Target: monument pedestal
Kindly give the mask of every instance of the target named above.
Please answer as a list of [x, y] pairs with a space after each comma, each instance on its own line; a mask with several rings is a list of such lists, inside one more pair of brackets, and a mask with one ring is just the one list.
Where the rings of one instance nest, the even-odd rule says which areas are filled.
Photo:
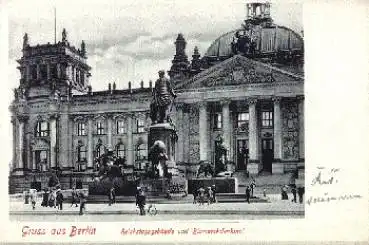
[[176, 136], [176, 132], [174, 128], [168, 123], [159, 123], [161, 124], [157, 124], [150, 126], [148, 138], [149, 147], [152, 147], [156, 141], [161, 141], [165, 144], [166, 148], [166, 153], [168, 157], [168, 160], [166, 161], [167, 169], [168, 167], [168, 172], [172, 174], [172, 176], [177, 176], [178, 174], [178, 170], [175, 163], [175, 152]]

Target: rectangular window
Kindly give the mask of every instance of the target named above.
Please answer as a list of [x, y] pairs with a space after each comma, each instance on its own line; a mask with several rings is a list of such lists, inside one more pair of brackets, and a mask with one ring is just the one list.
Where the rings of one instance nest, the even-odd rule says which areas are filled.
[[50, 77], [53, 78], [57, 78], [57, 64], [51, 64], [50, 67], [50, 74], [51, 72]]
[[137, 133], [144, 133], [145, 131], [145, 124], [143, 119], [138, 119], [137, 122]]
[[40, 71], [41, 79], [47, 79], [47, 68], [46, 64], [41, 64], [40, 67]]
[[37, 65], [31, 65], [30, 70], [31, 68], [31, 78], [33, 79], [37, 79]]
[[81, 85], [84, 85], [85, 80], [84, 77], [84, 72], [81, 71], [80, 74], [80, 79]]
[[85, 136], [86, 134], [85, 127], [85, 123], [78, 123], [77, 126], [77, 135], [80, 136]]
[[36, 126], [36, 137], [44, 137], [49, 136], [49, 124], [46, 122], [38, 122]]
[[125, 132], [124, 121], [117, 121], [117, 134], [124, 134]]
[[240, 112], [242, 113], [238, 113], [237, 118], [237, 128], [241, 130], [246, 130], [249, 120], [249, 113], [247, 112]]
[[263, 111], [262, 114], [262, 127], [272, 127], [273, 125], [273, 112], [271, 111]]
[[76, 69], [76, 71], [75, 75], [76, 79], [75, 79], [78, 84], [80, 81], [80, 73], [78, 69]]
[[214, 120], [213, 129], [217, 130], [222, 129], [222, 114], [220, 113], [215, 113], [213, 119], [214, 117]]
[[86, 160], [86, 147], [84, 146], [80, 146], [78, 149], [78, 162], [85, 162]]
[[99, 135], [103, 135], [104, 134], [104, 130], [103, 123], [102, 122], [98, 122], [96, 123], [97, 129], [97, 134]]

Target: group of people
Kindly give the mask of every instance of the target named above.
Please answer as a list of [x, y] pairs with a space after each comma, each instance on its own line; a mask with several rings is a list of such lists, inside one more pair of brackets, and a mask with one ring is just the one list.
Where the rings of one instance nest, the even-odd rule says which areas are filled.
[[[59, 210], [63, 210], [64, 195], [63, 194], [62, 190], [59, 188], [50, 188], [48, 189], [44, 189], [44, 190], [42, 194], [42, 199], [41, 206], [44, 207], [51, 207], [56, 208]], [[77, 192], [75, 188], [72, 189], [71, 198], [71, 208], [74, 204], [76, 208], [77, 206], [78, 208], [78, 201], [80, 204], [80, 210], [79, 214], [82, 215], [85, 208], [86, 198], [85, 194], [81, 191], [82, 192]], [[33, 211], [36, 208], [37, 192], [36, 190], [31, 190], [29, 193], [28, 197], [30, 197]]]
[[294, 184], [289, 186], [286, 185], [282, 187], [281, 188], [281, 199], [284, 200], [289, 200], [287, 192], [289, 188], [290, 189], [293, 197], [292, 202], [298, 203], [297, 202], [297, 196], [298, 194], [299, 202], [299, 203], [303, 203], [303, 199], [304, 191], [305, 193], [304, 187], [300, 186], [298, 187]]
[[51, 207], [58, 208], [58, 210], [62, 210], [63, 209], [63, 205], [64, 197], [61, 191], [61, 189], [49, 188], [51, 189], [45, 189], [43, 195], [43, 197], [41, 205], [43, 207]]
[[206, 201], [208, 204], [209, 205], [216, 202], [216, 190], [215, 185], [213, 185], [210, 187], [205, 188], [201, 187], [198, 189], [193, 191], [193, 195], [194, 199], [193, 200], [193, 204], [199, 203], [198, 204], [203, 206]]

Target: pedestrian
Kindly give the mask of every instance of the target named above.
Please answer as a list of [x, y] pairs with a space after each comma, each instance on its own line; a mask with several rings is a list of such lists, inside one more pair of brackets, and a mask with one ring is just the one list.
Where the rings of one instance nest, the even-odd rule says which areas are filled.
[[299, 203], [301, 203], [302, 205], [303, 202], [304, 188], [305, 187], [299, 186], [297, 190], [299, 198]]
[[213, 195], [211, 187], [208, 187], [207, 190], [207, 199], [208, 205], [212, 203]]
[[295, 202], [297, 202], [296, 193], [296, 188], [294, 185], [292, 188], [291, 186], [291, 190], [293, 197], [292, 203], [293, 202], [297, 203]]
[[76, 208], [77, 206], [78, 208], [78, 195], [76, 191], [75, 187], [73, 187], [71, 195], [72, 195], [72, 200], [71, 207], [72, 207], [74, 203]]
[[63, 208], [63, 204], [64, 198], [62, 193], [60, 189], [57, 191], [56, 199], [58, 208], [60, 210], [64, 209]]
[[205, 189], [201, 187], [198, 191], [199, 195], [199, 205], [203, 205], [204, 204], [205, 194]]
[[47, 207], [48, 205], [49, 194], [47, 189], [45, 188], [43, 192], [43, 197], [41, 205], [43, 207]]
[[83, 215], [84, 210], [86, 209], [85, 204], [86, 206], [86, 200], [87, 202], [85, 194], [84, 195], [83, 191], [81, 191], [79, 192], [80, 208], [79, 215]]
[[254, 197], [254, 190], [256, 186], [256, 183], [254, 178], [252, 176], [251, 178], [250, 188], [251, 190], [251, 197]]
[[216, 186], [214, 185], [212, 185], [212, 189], [211, 187], [213, 196], [212, 198], [212, 202], [215, 203], [216, 203]]
[[31, 199], [32, 209], [35, 210], [36, 202], [37, 195], [37, 191], [35, 190], [31, 190], [30, 195]]
[[116, 194], [115, 189], [113, 186], [111, 191], [112, 193], [112, 199], [114, 205], [116, 202]]
[[146, 198], [141, 188], [140, 190], [139, 188], [138, 193], [138, 194], [136, 198], [136, 206], [138, 206], [140, 211], [140, 215], [145, 215], [145, 208], [146, 202]]
[[247, 186], [246, 189], [246, 202], [249, 203], [250, 203], [250, 194], [251, 190], [250, 186]]
[[192, 192], [194, 193], [192, 193], [193, 195], [193, 204], [196, 204], [197, 203], [198, 193], [198, 192], [195, 188]]
[[283, 186], [281, 189], [281, 192], [282, 200], [288, 200], [287, 190], [287, 186]]
[[168, 200], [172, 199], [171, 194], [169, 188], [166, 193], [166, 197]]

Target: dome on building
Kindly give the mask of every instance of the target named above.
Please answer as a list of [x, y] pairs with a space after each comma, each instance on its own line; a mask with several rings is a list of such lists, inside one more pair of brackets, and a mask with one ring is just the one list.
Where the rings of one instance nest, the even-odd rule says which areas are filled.
[[[294, 51], [303, 49], [303, 40], [301, 36], [292, 30], [286, 27], [282, 26], [272, 25], [274, 26], [261, 27], [263, 26], [254, 26], [252, 29], [256, 44], [255, 51], [261, 54], [265, 54], [272, 53], [279, 51], [287, 51], [289, 50]], [[228, 57], [233, 55], [232, 48], [232, 42], [234, 42], [237, 32], [241, 32], [245, 30], [241, 28], [226, 33], [217, 38], [210, 46], [207, 50], [204, 56], [209, 57]]]

